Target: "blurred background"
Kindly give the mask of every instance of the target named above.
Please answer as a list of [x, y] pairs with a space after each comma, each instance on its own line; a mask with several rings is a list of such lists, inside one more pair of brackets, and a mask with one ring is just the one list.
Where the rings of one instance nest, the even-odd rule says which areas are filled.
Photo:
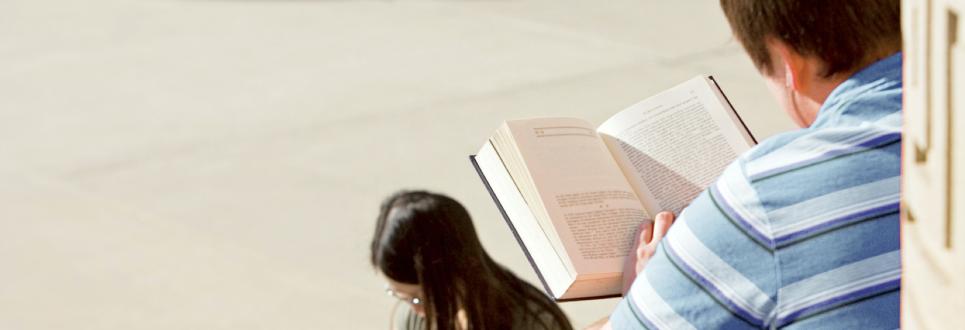
[[[384, 295], [383, 283], [368, 263], [368, 246], [380, 200], [399, 188], [424, 188], [446, 193], [463, 202], [471, 212], [484, 245], [494, 258], [534, 284], [537, 278], [467, 159], [504, 119], [540, 116], [575, 116], [599, 123], [627, 106], [701, 73], [714, 75], [758, 139], [792, 128], [729, 30], [716, 1], [611, 0], [607, 1], [515, 0], [474, 1], [118, 0], [67, 1], [6, 0], [0, 2], [0, 329], [261, 329], [386, 328], [393, 299]], [[617, 299], [562, 304], [575, 326], [582, 327], [608, 314]]]

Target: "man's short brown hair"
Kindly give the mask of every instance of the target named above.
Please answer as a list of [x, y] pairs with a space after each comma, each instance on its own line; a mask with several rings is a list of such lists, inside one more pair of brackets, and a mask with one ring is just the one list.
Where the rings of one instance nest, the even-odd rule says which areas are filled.
[[860, 69], [882, 54], [887, 55], [901, 50], [900, 9], [899, 0], [719, 0], [735, 36], [741, 43], [759, 70], [768, 75], [774, 67], [765, 44], [769, 37], [783, 42], [801, 55], [817, 57], [825, 63], [824, 76], [829, 77], [837, 73], [845, 73]]

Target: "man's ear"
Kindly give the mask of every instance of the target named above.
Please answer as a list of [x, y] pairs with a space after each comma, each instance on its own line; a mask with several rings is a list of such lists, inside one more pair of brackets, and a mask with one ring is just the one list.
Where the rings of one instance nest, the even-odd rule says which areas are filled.
[[772, 55], [776, 55], [773, 62], [774, 66], [783, 65], [787, 87], [796, 91], [800, 91], [805, 89], [808, 82], [807, 78], [810, 69], [812, 71], [811, 63], [805, 59], [805, 57], [800, 54], [783, 42], [775, 39], [770, 39], [767, 43], [772, 51]]

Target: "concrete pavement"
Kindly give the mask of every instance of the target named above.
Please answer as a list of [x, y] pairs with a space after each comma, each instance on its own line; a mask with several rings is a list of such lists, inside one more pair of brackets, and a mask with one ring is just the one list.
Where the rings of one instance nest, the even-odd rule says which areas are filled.
[[[453, 195], [470, 209], [484, 244], [493, 257], [530, 281], [537, 279], [467, 160], [503, 119], [538, 116], [576, 116], [598, 123], [625, 107], [699, 73], [714, 74], [757, 136], [765, 137], [790, 128], [738, 44], [733, 41], [715, 1], [397, 1], [141, 0], [47, 1], [9, 0], [0, 3], [0, 263], [0, 329], [376, 329], [386, 327], [391, 300], [382, 293], [383, 284], [367, 263], [368, 245], [379, 200], [399, 188], [426, 188]], [[617, 300], [564, 303], [573, 324], [580, 328], [607, 314]]]

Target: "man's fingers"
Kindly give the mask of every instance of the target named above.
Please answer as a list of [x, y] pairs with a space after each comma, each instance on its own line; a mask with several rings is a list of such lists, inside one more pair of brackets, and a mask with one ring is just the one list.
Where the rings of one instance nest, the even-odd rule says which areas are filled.
[[655, 250], [656, 245], [670, 227], [674, 217], [672, 213], [668, 212], [662, 212], [657, 215], [655, 221], [646, 221], [640, 225], [638, 232], [638, 236], [634, 241], [634, 247], [631, 255], [628, 255], [624, 263], [623, 276], [623, 293], [626, 294], [636, 277], [643, 269]]
[[657, 214], [657, 215], [652, 226], [651, 235], [652, 239], [647, 243], [653, 245], [657, 245], [669, 229], [674, 220], [674, 214], [670, 212], [662, 212]]
[[647, 222], [641, 223], [637, 231], [633, 249], [626, 259], [624, 264], [623, 275], [623, 293], [625, 294], [632, 284], [637, 274], [637, 264], [641, 255], [642, 249], [646, 247], [647, 243], [645, 239], [648, 235], [647, 233], [652, 232], [652, 222], [648, 221]]
[[644, 226], [642, 227], [643, 231], [640, 236], [641, 240], [640, 241], [640, 245], [645, 245], [649, 243], [652, 239], [652, 236], [654, 227], [654, 223], [651, 221], [646, 221]]
[[650, 241], [654, 227], [654, 223], [649, 221], [642, 225], [642, 231], [635, 245], [634, 250], [636, 254], [637, 258], [639, 258], [645, 255], [645, 252]]

